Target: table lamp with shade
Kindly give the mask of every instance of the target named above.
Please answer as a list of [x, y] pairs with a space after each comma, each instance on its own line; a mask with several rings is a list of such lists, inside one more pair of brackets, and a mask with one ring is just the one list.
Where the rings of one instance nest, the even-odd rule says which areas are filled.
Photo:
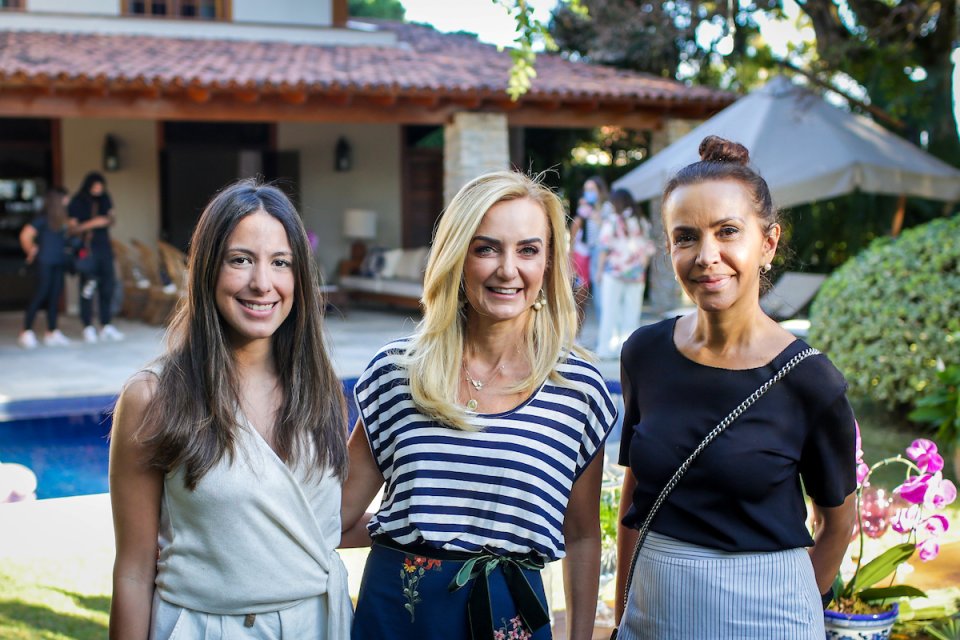
[[377, 213], [373, 211], [351, 207], [344, 212], [344, 223], [343, 234], [345, 238], [354, 240], [351, 246], [351, 259], [358, 260], [363, 258], [367, 251], [366, 243], [376, 239]]

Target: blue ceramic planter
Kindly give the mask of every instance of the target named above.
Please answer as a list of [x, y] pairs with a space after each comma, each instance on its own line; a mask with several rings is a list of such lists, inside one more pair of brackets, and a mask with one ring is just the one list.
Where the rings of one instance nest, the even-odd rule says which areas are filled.
[[894, 603], [888, 611], [876, 614], [845, 614], [830, 610], [824, 610], [826, 640], [888, 640], [891, 629], [898, 616], [899, 610], [898, 604]]

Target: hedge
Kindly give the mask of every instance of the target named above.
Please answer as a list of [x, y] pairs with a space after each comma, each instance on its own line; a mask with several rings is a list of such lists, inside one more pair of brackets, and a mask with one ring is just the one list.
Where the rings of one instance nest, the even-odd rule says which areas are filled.
[[811, 308], [809, 342], [826, 353], [847, 378], [851, 395], [873, 399], [894, 410], [903, 411], [911, 408], [934, 377], [939, 360], [943, 365], [960, 363], [960, 214], [908, 229], [898, 239], [880, 238], [831, 274], [822, 286]]

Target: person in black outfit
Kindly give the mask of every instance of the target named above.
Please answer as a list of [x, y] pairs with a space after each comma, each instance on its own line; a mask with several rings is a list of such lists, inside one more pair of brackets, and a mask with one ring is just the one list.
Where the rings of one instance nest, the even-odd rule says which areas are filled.
[[100, 173], [90, 171], [84, 179], [80, 188], [71, 200], [68, 210], [73, 232], [80, 235], [92, 254], [95, 264], [93, 275], [81, 275], [79, 279], [81, 319], [84, 325], [83, 338], [88, 343], [97, 342], [98, 335], [93, 325], [93, 296], [97, 294], [99, 305], [99, 316], [102, 327], [98, 338], [102, 340], [122, 340], [124, 335], [111, 324], [112, 302], [115, 285], [114, 256], [107, 229], [115, 223], [112, 200], [106, 190], [106, 180]]
[[[700, 145], [701, 161], [681, 169], [665, 188], [662, 211], [668, 251], [677, 280], [697, 307], [696, 312], [640, 328], [626, 341], [620, 358], [625, 417], [619, 464], [630, 467], [624, 477], [618, 536], [618, 615], [620, 639], [737, 638], [741, 640], [823, 640], [822, 612], [849, 541], [855, 517], [855, 423], [842, 375], [822, 353], [805, 358], [702, 451], [656, 514], [639, 553], [625, 611], [623, 601], [639, 528], [671, 475], [720, 421], [807, 346], [762, 312], [758, 298], [780, 241], [780, 225], [765, 180], [747, 165], [750, 153], [741, 145], [709, 135]], [[804, 492], [813, 500], [815, 533], [812, 538], [807, 528]]]
[[25, 314], [23, 330], [18, 339], [20, 346], [29, 349], [36, 347], [38, 342], [32, 329], [37, 312], [45, 305], [47, 313], [47, 331], [43, 340], [46, 346], [65, 346], [71, 342], [57, 329], [59, 304], [63, 288], [66, 265], [65, 248], [68, 231], [66, 209], [67, 191], [58, 187], [53, 187], [47, 192], [43, 213], [23, 227], [19, 237], [28, 264], [36, 263], [38, 268], [38, 279], [37, 288]]

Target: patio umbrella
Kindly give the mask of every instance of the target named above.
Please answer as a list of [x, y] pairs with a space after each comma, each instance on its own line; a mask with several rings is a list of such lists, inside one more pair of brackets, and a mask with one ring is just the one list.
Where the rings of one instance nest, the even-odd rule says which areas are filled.
[[752, 162], [769, 184], [776, 206], [785, 207], [840, 196], [858, 189], [870, 193], [919, 197], [950, 202], [960, 200], [960, 171], [862, 116], [850, 113], [831, 105], [815, 94], [790, 82], [787, 78], [779, 75], [762, 88], [740, 99], [684, 136], [614, 183], [613, 188], [625, 188], [639, 201], [659, 198], [666, 182], [680, 168], [699, 159], [698, 146], [705, 136], [713, 134], [741, 143], [749, 149]]

